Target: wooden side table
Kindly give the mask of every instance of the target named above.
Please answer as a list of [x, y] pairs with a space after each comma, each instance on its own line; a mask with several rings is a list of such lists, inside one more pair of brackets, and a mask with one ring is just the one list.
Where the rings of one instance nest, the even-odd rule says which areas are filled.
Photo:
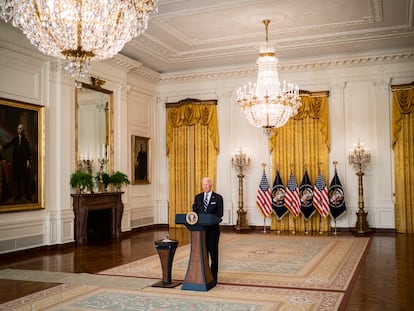
[[172, 282], [172, 267], [174, 255], [179, 241], [173, 240], [165, 239], [161, 240], [155, 241], [155, 246], [157, 250], [161, 262], [162, 272], [162, 280], [152, 285], [154, 287], [163, 287], [172, 288], [177, 286], [181, 284], [181, 282]]

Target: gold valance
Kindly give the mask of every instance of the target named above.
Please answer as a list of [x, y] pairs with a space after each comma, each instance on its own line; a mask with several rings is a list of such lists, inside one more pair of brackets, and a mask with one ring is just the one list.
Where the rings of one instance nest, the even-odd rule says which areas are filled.
[[217, 100], [207, 100], [203, 101], [195, 99], [186, 99], [176, 103], [166, 103], [167, 111], [166, 140], [167, 152], [167, 156], [170, 151], [173, 138], [172, 133], [172, 128], [183, 126], [191, 126], [199, 123], [203, 125], [207, 125], [209, 128], [210, 137], [217, 152], [219, 151], [217, 115], [217, 108], [216, 110]]
[[401, 129], [401, 119], [403, 114], [409, 114], [414, 112], [414, 83], [409, 84], [401, 85], [395, 85], [391, 87], [393, 91], [392, 96], [393, 96], [392, 115], [392, 143], [393, 149], [397, 141], [398, 135]]
[[[328, 103], [329, 91], [321, 91], [317, 92], [301, 91], [300, 95], [302, 102], [302, 104], [298, 111], [297, 115], [291, 118], [294, 120], [302, 120], [306, 118], [311, 118], [319, 121], [318, 123], [319, 129], [323, 136], [323, 140], [325, 144], [328, 151], [330, 150], [329, 120], [329, 114]], [[276, 143], [276, 138], [280, 129], [274, 129], [274, 134], [270, 141], [270, 147], [272, 153], [273, 147]]]

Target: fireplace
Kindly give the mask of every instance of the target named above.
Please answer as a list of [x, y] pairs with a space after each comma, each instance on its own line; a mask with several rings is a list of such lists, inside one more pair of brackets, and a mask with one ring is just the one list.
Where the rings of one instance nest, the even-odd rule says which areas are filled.
[[75, 217], [75, 239], [77, 244], [87, 244], [88, 240], [95, 241], [110, 239], [116, 239], [120, 237], [121, 229], [121, 221], [123, 210], [123, 204], [121, 198], [122, 192], [104, 192], [106, 193], [86, 194], [72, 194], [73, 202], [73, 206]]

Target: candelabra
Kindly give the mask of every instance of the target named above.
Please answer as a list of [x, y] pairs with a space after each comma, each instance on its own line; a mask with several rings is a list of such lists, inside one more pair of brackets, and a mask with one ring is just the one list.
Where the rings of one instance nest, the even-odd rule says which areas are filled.
[[232, 166], [237, 168], [238, 172], [239, 186], [239, 202], [237, 214], [238, 214], [237, 224], [234, 228], [238, 231], [249, 229], [248, 223], [246, 217], [247, 212], [243, 209], [243, 180], [244, 176], [242, 170], [250, 164], [250, 158], [248, 154], [247, 154], [240, 148], [237, 152], [233, 154], [232, 161]]
[[104, 158], [99, 158], [98, 161], [100, 165], [99, 173], [102, 175], [104, 172], [104, 167], [108, 161], [108, 159]]
[[98, 188], [99, 186], [99, 191], [102, 192], [106, 191], [107, 185], [107, 181], [105, 181], [103, 177], [104, 175], [104, 167], [108, 161], [108, 159], [104, 158], [98, 158], [98, 163], [100, 164], [99, 173], [99, 183]]
[[93, 159], [91, 159], [88, 157], [80, 156], [80, 158], [78, 162], [78, 169], [79, 171], [83, 171], [85, 170], [90, 174], [92, 174], [92, 167]]
[[369, 227], [367, 219], [367, 213], [364, 209], [363, 186], [363, 181], [364, 171], [371, 160], [371, 154], [370, 150], [363, 145], [358, 142], [354, 149], [350, 151], [348, 157], [349, 163], [353, 165], [354, 169], [358, 172], [356, 174], [358, 177], [358, 211], [356, 212], [357, 218], [355, 227], [352, 231], [353, 234], [357, 236], [362, 236], [370, 234], [372, 230]]

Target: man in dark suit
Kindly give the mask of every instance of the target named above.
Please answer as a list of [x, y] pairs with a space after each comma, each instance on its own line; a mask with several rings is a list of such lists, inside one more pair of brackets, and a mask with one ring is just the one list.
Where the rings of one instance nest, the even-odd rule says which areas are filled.
[[136, 164], [136, 174], [135, 172], [136, 179], [140, 180], [144, 180], [147, 179], [147, 154], [145, 150], [143, 148], [143, 144], [141, 144], [140, 149], [140, 150], [137, 155]]
[[13, 176], [15, 181], [17, 185], [17, 194], [15, 199], [20, 199], [22, 196], [21, 187], [23, 183], [25, 193], [27, 200], [31, 200], [29, 188], [30, 164], [31, 158], [31, 154], [30, 147], [29, 143], [24, 134], [24, 128], [22, 124], [19, 124], [17, 128], [17, 135], [11, 141], [0, 147], [0, 149], [6, 149], [10, 147], [13, 147], [12, 165], [13, 169]]
[[[213, 214], [220, 218], [220, 222], [223, 215], [223, 199], [221, 195], [212, 191], [212, 180], [205, 176], [202, 180], [202, 184], [203, 192], [196, 195], [194, 200], [193, 207], [193, 211], [199, 214]], [[213, 276], [217, 283], [218, 268], [219, 246], [220, 228], [219, 224], [215, 224], [217, 225], [210, 226], [206, 228], [206, 246], [207, 252], [210, 258], [211, 265], [210, 266]]]

